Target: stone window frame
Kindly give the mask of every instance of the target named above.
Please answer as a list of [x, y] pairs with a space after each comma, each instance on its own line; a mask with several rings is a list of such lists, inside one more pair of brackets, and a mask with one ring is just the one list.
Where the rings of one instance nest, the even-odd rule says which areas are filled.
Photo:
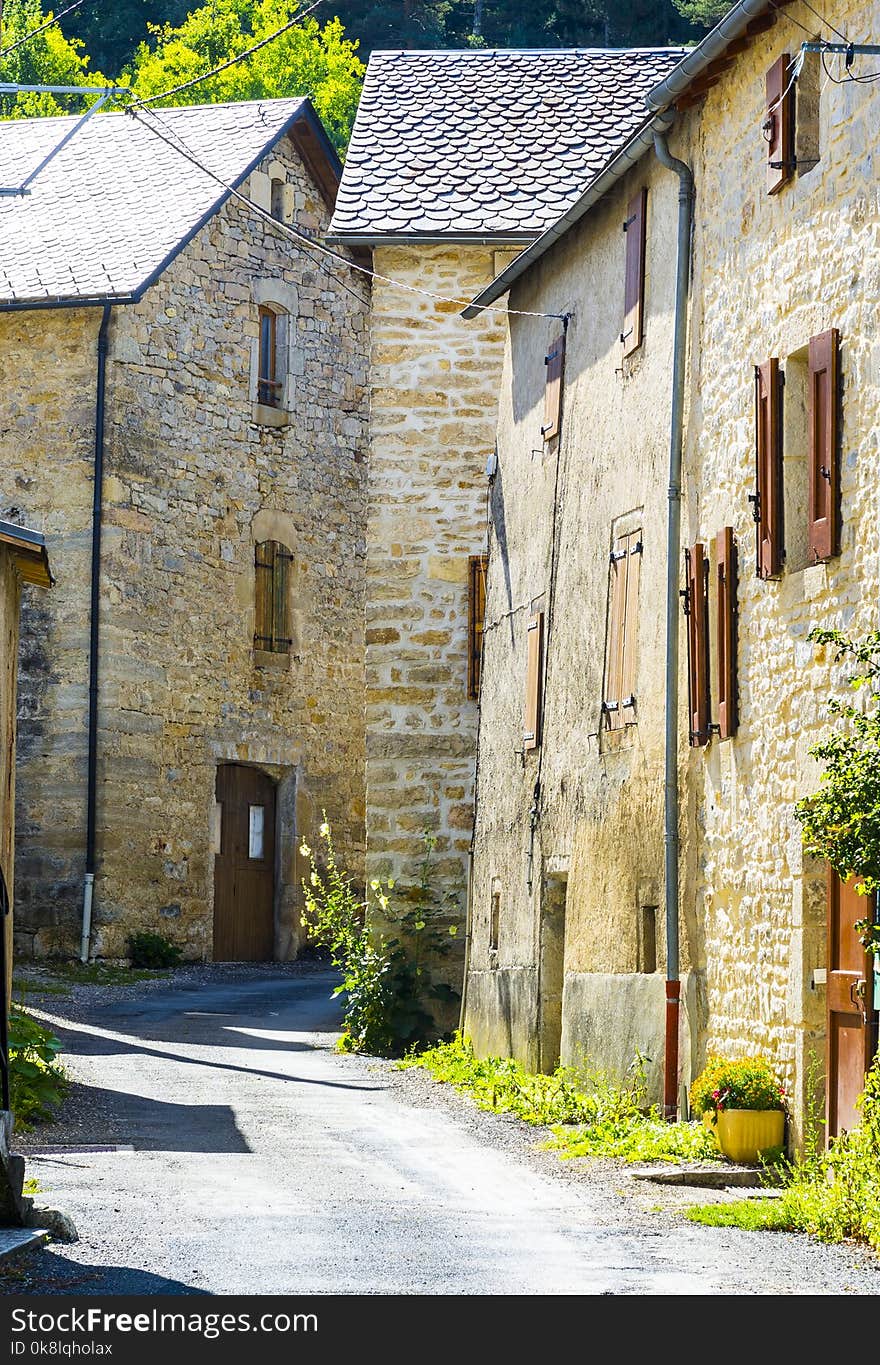
[[[289, 424], [294, 403], [295, 385], [292, 362], [292, 341], [298, 308], [297, 292], [293, 287], [276, 280], [257, 280], [253, 284], [252, 299], [257, 319], [256, 333], [251, 344], [249, 393], [252, 419], [256, 424], [271, 427], [283, 427]], [[275, 314], [275, 374], [280, 386], [276, 404], [260, 403], [260, 317], [265, 310]]]

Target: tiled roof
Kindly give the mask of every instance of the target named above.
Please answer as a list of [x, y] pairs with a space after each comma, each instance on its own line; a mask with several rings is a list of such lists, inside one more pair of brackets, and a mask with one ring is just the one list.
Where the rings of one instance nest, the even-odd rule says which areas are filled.
[[[236, 186], [248, 174], [289, 126], [304, 114], [317, 121], [307, 100], [298, 98], [162, 109], [159, 124], [147, 113], [137, 118], [123, 113], [95, 114], [33, 181], [26, 196], [0, 196], [0, 307], [66, 301], [128, 299], [138, 296], [228, 196], [221, 186], [150, 131], [150, 123], [167, 137], [169, 128], [220, 180]], [[74, 125], [74, 117], [20, 119], [0, 124], [0, 187], [17, 187]]]
[[370, 59], [329, 235], [339, 238], [369, 241], [390, 237], [533, 237], [560, 216], [607, 160], [648, 117], [643, 97], [682, 59], [685, 49], [374, 52]]

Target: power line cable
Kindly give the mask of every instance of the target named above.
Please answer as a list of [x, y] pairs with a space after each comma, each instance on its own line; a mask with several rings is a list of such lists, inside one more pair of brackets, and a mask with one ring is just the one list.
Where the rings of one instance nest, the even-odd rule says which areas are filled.
[[[151, 109], [145, 111], [159, 121], [172, 135], [173, 141], [143, 119], [138, 108], [129, 105], [125, 113], [141, 119], [143, 126], [213, 180], [229, 194], [283, 234], [319, 253], [345, 268], [411, 293], [464, 308], [470, 305], [470, 300], [454, 298], [414, 286], [375, 271], [348, 259], [302, 231], [281, 222], [206, 166], [176, 133]], [[479, 305], [479, 311], [556, 320], [565, 322], [568, 315], [497, 307], [490, 305]]]
[[843, 42], [848, 43], [850, 39], [837, 28], [807, 0], [803, 0], [804, 5], [821, 20], [824, 25], [830, 29], [837, 36], [841, 38]]
[[160, 93], [143, 98], [137, 98], [132, 101], [131, 108], [145, 107], [191, 88], [246, 59], [293, 28], [297, 27], [325, 0], [313, 0], [312, 4], [304, 11], [296, 15], [284, 25], [259, 41], [251, 47], [226, 61], [209, 71]]
[[52, 16], [36, 29], [30, 32], [0, 51], [0, 58], [3, 58], [55, 24], [82, 5], [86, 0], [75, 0], [72, 4], [58, 14]]

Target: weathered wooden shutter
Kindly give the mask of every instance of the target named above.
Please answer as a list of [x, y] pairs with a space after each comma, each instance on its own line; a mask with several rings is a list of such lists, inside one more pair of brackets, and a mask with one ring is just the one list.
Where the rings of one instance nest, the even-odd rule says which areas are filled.
[[736, 733], [738, 722], [737, 672], [737, 550], [732, 527], [725, 527], [716, 536], [717, 586], [717, 610], [716, 614], [717, 638], [718, 721], [720, 739], [727, 739]]
[[527, 665], [523, 739], [525, 751], [536, 749], [541, 742], [541, 707], [544, 612], [537, 612], [529, 619], [527, 629]]
[[469, 556], [468, 647], [468, 697], [474, 699], [479, 698], [480, 686], [486, 594], [486, 577], [488, 558], [484, 555]]
[[625, 288], [624, 321], [621, 337], [624, 355], [628, 355], [641, 345], [643, 337], [643, 316], [646, 240], [646, 217], [647, 189], [643, 188], [630, 200], [624, 225], [626, 241]]
[[810, 338], [809, 347], [808, 414], [809, 434], [809, 548], [814, 561], [827, 560], [838, 553], [839, 483], [838, 429], [839, 421], [839, 334], [836, 328]]
[[610, 563], [609, 608], [604, 692], [602, 708], [605, 729], [618, 730], [636, 721], [636, 684], [638, 625], [638, 598], [642, 544], [641, 531], [636, 531], [616, 538], [611, 552]]
[[765, 579], [781, 574], [784, 556], [781, 418], [779, 361], [776, 357], [755, 369], [756, 439], [756, 493], [752, 498], [757, 529], [756, 567], [758, 576]]
[[708, 600], [707, 584], [709, 564], [702, 544], [697, 542], [692, 549], [685, 551], [686, 578], [685, 611], [687, 618], [689, 716], [689, 741], [692, 746], [706, 745], [710, 737], [710, 720]]
[[255, 545], [255, 621], [254, 644], [256, 649], [271, 652], [288, 652], [292, 643], [289, 632], [289, 564], [292, 558], [287, 548], [275, 541], [267, 541]]
[[768, 147], [767, 158], [767, 193], [774, 194], [792, 177], [794, 170], [794, 155], [793, 144], [794, 122], [793, 115], [794, 87], [791, 81], [790, 59], [788, 54], [783, 54], [771, 67], [766, 76], [766, 114], [763, 130]]
[[565, 345], [565, 333], [563, 332], [555, 340], [545, 357], [546, 374], [545, 388], [544, 421], [541, 429], [544, 440], [550, 440], [559, 434], [561, 423], [562, 393]]

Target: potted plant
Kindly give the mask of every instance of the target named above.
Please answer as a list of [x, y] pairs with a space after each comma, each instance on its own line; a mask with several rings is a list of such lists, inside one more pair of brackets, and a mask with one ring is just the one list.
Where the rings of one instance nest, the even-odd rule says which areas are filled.
[[709, 1058], [703, 1070], [691, 1086], [689, 1094], [692, 1113], [712, 1128], [722, 1153], [732, 1161], [749, 1164], [757, 1162], [763, 1154], [783, 1146], [785, 1120], [785, 1090], [769, 1060], [762, 1055], [732, 1059], [714, 1055]]

